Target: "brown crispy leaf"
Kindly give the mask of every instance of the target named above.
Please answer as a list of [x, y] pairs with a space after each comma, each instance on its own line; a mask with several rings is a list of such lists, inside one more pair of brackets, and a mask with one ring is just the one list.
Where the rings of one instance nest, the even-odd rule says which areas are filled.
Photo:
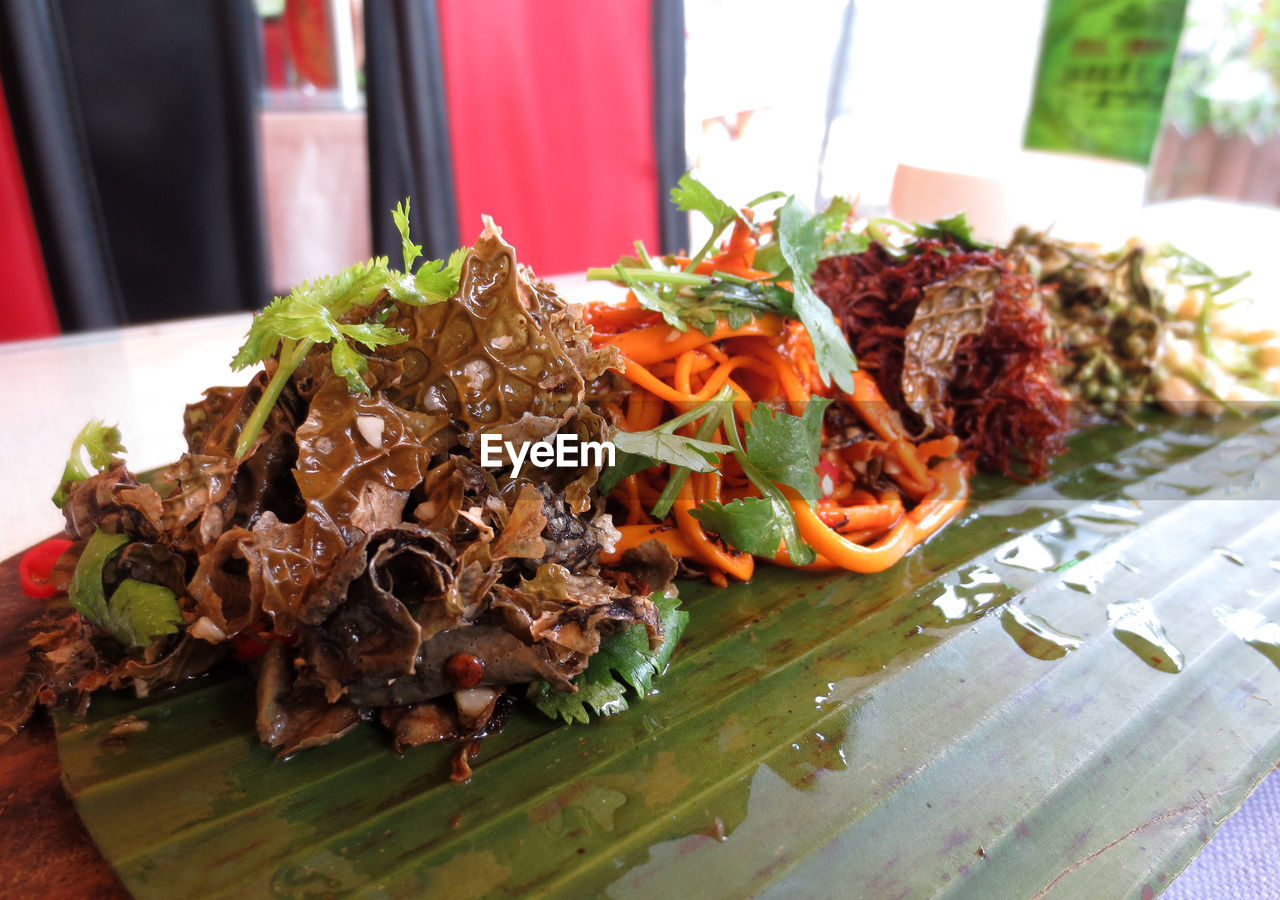
[[926, 435], [934, 430], [943, 411], [943, 402], [957, 347], [965, 336], [982, 332], [986, 323], [986, 316], [1000, 282], [1000, 275], [993, 267], [974, 267], [947, 281], [928, 286], [905, 333], [905, 354], [901, 379], [903, 395], [908, 405], [924, 421]]

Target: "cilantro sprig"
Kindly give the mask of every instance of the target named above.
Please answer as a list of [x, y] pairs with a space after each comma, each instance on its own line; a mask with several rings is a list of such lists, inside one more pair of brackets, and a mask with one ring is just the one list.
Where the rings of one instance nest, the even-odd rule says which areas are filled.
[[285, 387], [308, 353], [317, 345], [329, 345], [331, 365], [336, 376], [343, 377], [352, 393], [369, 393], [362, 374], [367, 370], [367, 360], [355, 345], [370, 351], [405, 341], [407, 336], [378, 321], [345, 321], [343, 317], [358, 307], [371, 307], [383, 295], [412, 306], [444, 302], [458, 290], [466, 248], [455, 251], [446, 262], [438, 260], [423, 263], [414, 274], [413, 266], [423, 249], [411, 240], [409, 224], [410, 202], [408, 198], [391, 213], [402, 240], [404, 271], [393, 270], [385, 256], [354, 265], [334, 276], [323, 277], [296, 287], [287, 297], [278, 297], [255, 316], [245, 340], [231, 364], [236, 371], [276, 358], [279, 363], [249, 418], [236, 445], [236, 459], [242, 459], [251, 449]]
[[[794, 197], [788, 197], [772, 227], [773, 241], [758, 249], [756, 267], [772, 274], [770, 278], [751, 280], [720, 271], [707, 274], [694, 271], [732, 224], [743, 222], [759, 233], [757, 225], [686, 172], [672, 192], [672, 200], [680, 210], [702, 214], [711, 225], [711, 236], [681, 269], [670, 256], [660, 267], [637, 241], [637, 259], [624, 259], [613, 267], [588, 269], [588, 279], [618, 281], [631, 289], [642, 307], [658, 312], [669, 325], [682, 331], [695, 327], [710, 336], [722, 318], [732, 328], [742, 327], [754, 316], [771, 313], [802, 320], [813, 343], [820, 377], [852, 392], [852, 373], [857, 367], [856, 360], [832, 312], [812, 291], [811, 279], [818, 260], [830, 254], [833, 242], [828, 235], [848, 217], [849, 205], [842, 200], [823, 213], [812, 214]], [[786, 197], [782, 192], [771, 192], [751, 200], [748, 209]], [[852, 236], [841, 245], [850, 248], [860, 239]]]
[[[740, 436], [733, 401], [733, 389], [726, 384], [713, 398], [649, 431], [614, 434], [613, 441], [619, 452], [615, 465], [605, 470], [600, 479], [600, 491], [607, 494], [623, 477], [662, 462], [671, 466], [666, 483], [651, 512], [656, 519], [665, 519], [691, 471], [705, 472], [721, 468], [718, 459], [712, 463], [712, 452], [731, 455], [761, 496], [721, 504], [706, 500], [690, 513], [737, 550], [771, 558], [784, 541], [793, 560], [801, 565], [813, 562], [817, 554], [801, 539], [793, 508], [781, 488], [790, 487], [810, 504], [817, 503], [819, 486], [816, 470], [819, 460], [821, 423], [830, 399], [813, 397], [801, 416], [775, 412], [764, 403], [757, 403]], [[674, 434], [676, 429], [701, 421], [693, 438]], [[644, 446], [644, 452], [625, 452], [618, 439]], [[726, 436], [727, 445], [709, 442], [717, 430]]]
[[640, 700], [653, 691], [653, 679], [665, 670], [688, 621], [688, 613], [678, 608], [679, 599], [656, 593], [652, 598], [658, 609], [663, 628], [663, 641], [656, 651], [650, 651], [647, 632], [643, 625], [636, 624], [626, 631], [606, 639], [583, 672], [576, 677], [577, 693], [567, 693], [555, 689], [545, 682], [538, 682], [530, 686], [529, 696], [540, 710], [550, 718], [588, 724], [592, 710], [599, 715], [612, 715], [628, 709], [628, 686]]
[[107, 426], [102, 420], [94, 419], [85, 424], [74, 440], [58, 486], [51, 499], [58, 508], [63, 508], [68, 500], [70, 485], [87, 479], [95, 472], [106, 469], [111, 463], [112, 459], [126, 451], [117, 426]]

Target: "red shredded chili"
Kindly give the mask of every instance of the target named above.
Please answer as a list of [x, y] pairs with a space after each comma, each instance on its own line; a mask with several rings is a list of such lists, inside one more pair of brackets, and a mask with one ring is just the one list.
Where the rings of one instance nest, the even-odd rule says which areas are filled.
[[1044, 477], [1050, 459], [1064, 451], [1063, 438], [1070, 428], [1070, 399], [1054, 375], [1063, 358], [1032, 276], [1015, 271], [1014, 263], [999, 251], [966, 251], [945, 240], [925, 239], [914, 243], [912, 253], [899, 260], [875, 243], [866, 252], [822, 260], [814, 275], [814, 291], [830, 306], [846, 332], [860, 366], [873, 374], [883, 395], [917, 432], [924, 424], [906, 404], [901, 383], [906, 332], [927, 287], [979, 266], [994, 268], [1002, 274], [983, 333], [966, 336], [957, 348], [946, 396], [947, 417], [936, 425], [938, 433], [954, 433], [964, 441], [964, 451], [981, 466], [1014, 477]]
[[47, 540], [27, 551], [19, 561], [19, 572], [22, 591], [29, 597], [40, 599], [52, 598], [63, 591], [51, 583], [51, 576], [59, 558], [73, 544], [70, 540], [55, 538]]

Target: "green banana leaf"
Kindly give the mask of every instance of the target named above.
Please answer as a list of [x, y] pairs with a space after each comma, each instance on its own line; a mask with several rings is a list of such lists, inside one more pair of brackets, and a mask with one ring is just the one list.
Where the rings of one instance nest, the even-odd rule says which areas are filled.
[[[419, 747], [396, 757], [383, 733], [369, 724], [339, 742], [281, 761], [255, 742], [252, 682], [231, 671], [142, 701], [120, 695], [97, 698], [86, 718], [56, 717], [66, 784], [93, 836], [128, 888], [140, 897], [209, 894], [309, 896], [352, 890], [389, 898], [447, 891], [450, 898], [540, 892], [563, 896], [1151, 896], [1170, 882], [1280, 756], [1280, 652], [1260, 620], [1280, 621], [1280, 417], [1193, 423], [1150, 414], [1134, 427], [1111, 425], [1079, 434], [1047, 483], [1031, 486], [979, 476], [974, 501], [958, 520], [887, 573], [825, 576], [765, 567], [750, 584], [719, 590], [692, 583], [681, 586], [692, 623], [657, 691], [625, 713], [584, 726], [560, 726], [521, 708], [498, 736], [484, 740], [468, 784], [448, 780], [450, 747]], [[123, 738], [109, 734], [113, 724], [130, 713], [150, 726]]]

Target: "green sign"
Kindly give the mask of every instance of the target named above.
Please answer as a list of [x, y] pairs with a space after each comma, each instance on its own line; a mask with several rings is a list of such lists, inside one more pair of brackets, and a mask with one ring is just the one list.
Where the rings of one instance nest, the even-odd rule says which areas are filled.
[[1049, 0], [1034, 93], [1025, 136], [1026, 148], [1072, 152], [1147, 164], [1159, 128], [1163, 101], [1184, 18], [1186, 0]]

